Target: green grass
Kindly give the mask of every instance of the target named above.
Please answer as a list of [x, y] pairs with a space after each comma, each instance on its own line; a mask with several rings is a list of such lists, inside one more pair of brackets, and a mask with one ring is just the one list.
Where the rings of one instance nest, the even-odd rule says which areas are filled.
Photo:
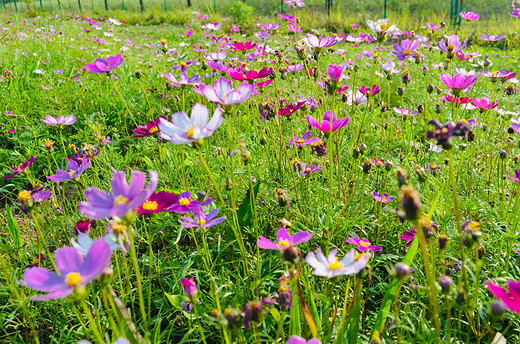
[[[449, 320], [451, 338], [458, 343], [488, 343], [500, 331], [511, 344], [520, 341], [518, 315], [509, 311], [494, 319], [488, 311], [493, 298], [483, 283], [489, 279], [503, 286], [507, 280], [520, 280], [519, 258], [510, 248], [518, 248], [518, 185], [505, 177], [519, 168], [519, 135], [509, 132], [511, 116], [492, 111], [466, 110], [438, 100], [447, 91], [432, 64], [445, 63], [446, 56], [427, 46], [420, 47], [426, 62], [396, 67], [410, 70], [413, 82], [404, 86], [398, 74], [389, 80], [375, 76], [374, 60], [356, 57], [377, 44], [354, 46], [341, 43], [308, 63], [325, 74], [330, 63], [358, 62], [342, 83], [352, 90], [377, 83], [382, 90], [365, 105], [351, 106], [316, 85], [324, 76], [308, 77], [301, 71], [281, 76], [276, 54], [268, 54], [263, 61], [247, 62], [247, 69], [273, 68], [273, 83], [224, 115], [224, 122], [200, 149], [150, 138], [131, 138], [135, 125], [180, 111], [190, 112], [193, 103], [206, 104], [212, 114], [216, 106], [188, 88], [167, 87], [163, 74], [182, 61], [205, 60], [195, 47], [218, 52], [219, 46], [205, 37], [195, 17], [179, 3], [168, 4], [171, 12], [155, 9], [147, 2], [144, 15], [132, 11], [96, 12], [87, 15], [118, 18], [130, 24], [110, 27], [98, 18], [102, 30], [97, 30], [82, 19], [67, 19], [65, 14], [35, 18], [9, 12], [0, 18], [2, 30], [0, 49], [0, 169], [3, 176], [32, 156], [38, 157], [25, 173], [0, 182], [0, 343], [74, 343], [84, 337], [95, 343], [95, 325], [109, 343], [121, 336], [131, 337], [132, 327], [150, 343], [203, 343], [225, 343], [225, 336], [237, 343], [285, 343], [290, 335], [318, 336], [323, 343], [369, 343], [376, 329], [386, 343], [426, 343], [447, 342]], [[177, 222], [182, 214], [168, 213], [136, 218], [131, 253], [114, 252], [112, 260], [113, 276], [89, 284], [85, 298], [94, 321], [90, 321], [75, 298], [35, 303], [28, 298], [38, 293], [18, 284], [30, 260], [40, 253], [47, 256], [40, 265], [52, 270], [52, 252], [70, 242], [76, 221], [86, 218], [77, 212], [77, 203], [84, 199], [82, 191], [90, 186], [109, 191], [112, 172], [157, 170], [160, 179], [157, 190], [202, 192], [215, 200], [211, 206], [229, 220], [206, 231], [190, 232]], [[491, 16], [492, 3], [467, 3], [489, 19], [431, 33], [423, 25], [446, 19], [446, 5], [425, 7], [415, 14], [401, 2], [389, 2], [391, 21], [399, 20], [399, 27], [428, 37], [433, 46], [446, 34], [457, 32], [461, 38], [473, 38], [464, 52], [481, 54], [468, 62], [455, 58], [447, 71], [455, 67], [479, 70], [478, 62], [488, 55], [493, 65], [485, 70], [519, 70], [516, 21], [505, 15]], [[222, 314], [229, 308], [240, 313], [245, 302], [271, 296], [279, 291], [279, 279], [291, 268], [275, 251], [259, 250], [256, 243], [260, 235], [273, 240], [283, 217], [292, 223], [291, 233], [305, 230], [315, 235], [310, 241], [298, 246], [302, 256], [292, 275], [293, 311], [285, 311], [276, 303], [251, 330], [245, 332], [242, 318], [237, 328], [227, 327]], [[366, 238], [383, 247], [360, 275], [331, 279], [315, 276], [303, 257], [320, 246], [325, 253], [337, 247], [341, 258], [354, 247], [344, 241], [351, 236]], [[296, 12], [304, 31], [352, 33], [351, 23], [360, 23], [359, 32], [368, 32], [364, 19], [378, 19], [373, 2], [343, 3], [330, 20], [318, 9], [320, 2], [308, 1], [309, 12]], [[395, 176], [397, 168], [403, 168], [419, 195], [423, 211], [439, 226], [435, 236], [406, 248], [398, 237], [419, 223], [395, 217], [403, 193]], [[305, 116], [320, 118], [330, 109], [351, 122], [330, 138], [313, 128], [311, 134], [327, 142], [328, 158], [313, 155], [309, 147], [291, 149], [287, 141], [309, 129]], [[433, 152], [425, 133], [432, 128], [428, 120], [456, 121], [480, 116], [473, 141], [455, 139], [452, 151]], [[85, 144], [98, 145], [99, 153], [78, 181], [53, 184], [46, 180]], [[455, 198], [447, 158], [451, 158], [462, 220], [477, 220], [482, 225], [481, 249], [474, 245], [461, 251]], [[490, 96], [504, 110], [518, 111], [519, 95], [505, 96], [506, 83], [492, 83], [481, 75], [468, 97]], [[275, 111], [300, 94], [317, 99], [317, 109], [301, 108], [290, 118], [265, 121], [259, 117], [259, 107], [273, 101]], [[238, 41], [255, 40], [255, 17], [260, 23], [280, 21], [270, 14], [278, 4], [265, 1], [238, 25], [244, 30], [231, 38]], [[113, 72], [118, 79], [86, 72], [82, 67], [97, 58], [123, 53], [125, 62]], [[19, 193], [45, 184], [55, 196], [25, 214], [18, 199]], [[300, 63], [284, 22], [266, 43], [274, 50], [282, 51], [289, 62]], [[180, 305], [184, 298], [180, 280], [185, 277], [196, 277], [201, 303], [196, 312], [184, 312]], [[464, 270], [451, 273], [455, 283], [446, 295], [428, 278], [430, 271], [435, 282], [463, 260]], [[60, 131], [39, 121], [47, 116], [74, 115], [77, 123]], [[314, 177], [299, 177], [293, 165], [297, 161], [324, 166]], [[396, 262], [404, 262], [415, 268], [410, 277], [398, 281], [391, 273]], [[392, 111], [393, 106], [417, 109], [422, 104], [425, 112], [404, 119]], [[224, 13], [213, 13], [208, 20], [222, 22], [221, 36], [232, 25]], [[481, 33], [507, 35], [505, 42], [490, 44], [479, 39]], [[429, 164], [441, 165], [440, 174], [423, 179], [419, 172]], [[438, 294], [440, 339], [435, 334], [433, 290]], [[102, 236], [107, 228], [107, 220], [97, 220], [89, 236]], [[397, 198], [384, 206], [371, 197], [373, 190]], [[362, 168], [374, 158], [392, 162], [392, 169], [372, 164], [366, 174]], [[394, 39], [381, 44], [386, 50], [379, 58], [398, 62], [390, 52]], [[278, 205], [277, 189], [288, 191], [290, 207]], [[246, 163], [231, 151], [245, 148], [252, 154]], [[441, 252], [436, 239], [444, 234], [451, 244]], [[211, 73], [200, 65], [189, 68], [189, 75]], [[172, 54], [165, 54], [156, 43], [165, 37]], [[429, 83], [440, 88], [441, 94], [426, 92]], [[55, 141], [52, 151], [44, 148], [44, 140]], [[112, 142], [102, 146], [100, 142], [109, 135]], [[190, 28], [194, 32], [189, 41], [184, 34]], [[397, 95], [398, 86], [404, 87], [403, 97]], [[217, 75], [202, 80], [210, 85]], [[242, 58], [241, 54], [227, 52], [230, 57]], [[251, 176], [257, 179], [252, 193]], [[433, 264], [424, 264], [426, 255]], [[195, 9], [203, 10], [198, 0]]]

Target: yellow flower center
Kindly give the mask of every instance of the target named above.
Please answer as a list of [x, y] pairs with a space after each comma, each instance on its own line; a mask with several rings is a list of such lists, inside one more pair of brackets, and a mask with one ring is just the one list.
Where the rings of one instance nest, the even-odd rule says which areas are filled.
[[122, 224], [123, 223], [117, 222], [113, 222], [111, 225], [112, 229], [115, 234], [120, 234], [124, 233], [127, 229], [127, 226]]
[[185, 67], [187, 67], [187, 63], [183, 61], [181, 63], [180, 61], [180, 66]]
[[387, 26], [387, 24], [385, 23], [381, 23], [380, 26], [381, 30], [384, 31], [386, 30]]
[[467, 123], [467, 120], [465, 119], [461, 119], [460, 122], [465, 123]]
[[142, 206], [143, 209], [146, 210], [152, 210], [152, 211], [157, 209], [158, 207], [158, 206], [157, 202], [153, 201], [146, 201]]
[[443, 134], [448, 132], [448, 129], [446, 128], [442, 128], [441, 132], [443, 133]]
[[39, 258], [35, 258], [31, 260], [30, 263], [30, 264], [35, 265], [40, 263], [40, 259]]
[[18, 199], [20, 202], [24, 202], [28, 201], [31, 197], [31, 192], [26, 190], [22, 191], [18, 194]]
[[69, 172], [69, 176], [71, 176], [77, 171], [72, 170], [70, 171]]
[[430, 165], [431, 169], [437, 169], [437, 165], [431, 165], [431, 167]]
[[75, 272], [69, 272], [66, 276], [65, 281], [68, 285], [70, 287], [76, 287], [82, 280], [82, 279], [79, 273]]
[[194, 124], [193, 126], [187, 129], [186, 128], [187, 137], [190, 139], [194, 138], [193, 137], [194, 132], [197, 127]]
[[290, 243], [289, 242], [287, 239], [281, 238], [278, 243], [278, 244], [282, 246], [286, 246]]
[[153, 134], [159, 131], [157, 126], [153, 126], [155, 127], [150, 128], [149, 133]]
[[306, 170], [306, 172], [311, 172], [311, 168], [307, 167]]
[[311, 143], [311, 146], [315, 147], [321, 145], [322, 143], [321, 139], [320, 141], [315, 142]]
[[455, 46], [452, 44], [450, 44], [447, 46], [447, 50], [450, 52], [452, 52], [454, 50]]
[[465, 227], [468, 228], [473, 232], [477, 232], [480, 231], [481, 227], [479, 222], [478, 222], [475, 221], [470, 223]]
[[114, 202], [115, 205], [126, 204], [130, 203], [129, 202], [129, 200], [125, 197], [121, 195], [117, 196]]
[[406, 55], [410, 55], [411, 54], [411, 50], [407, 49], [405, 50], [404, 50], [403, 54]]
[[495, 70], [493, 70], [491, 74], [493, 76], [495, 76], [499, 73]]
[[179, 202], [179, 203], [181, 206], [185, 206], [189, 205], [190, 201], [186, 198], [181, 198]]
[[360, 240], [359, 245], [363, 247], [368, 247], [369, 245], [370, 244], [364, 241], [361, 241]]
[[199, 225], [203, 225], [206, 224], [206, 221], [203, 219], [201, 219], [197, 221], [198, 226]]
[[301, 139], [299, 139], [295, 142], [299, 143], [303, 143], [304, 141], [304, 140], [300, 138]]
[[329, 264], [329, 269], [331, 270], [335, 270], [343, 268], [344, 264], [338, 261], [337, 257], [335, 257], [335, 261], [334, 262]]
[[381, 196], [381, 202], [385, 202], [386, 201], [386, 197], [385, 196]]
[[[162, 43], [160, 44], [166, 45], [167, 44], [167, 40], [163, 38], [162, 38], [160, 42]], [[182, 62], [181, 63], [182, 65]]]
[[355, 261], [357, 261], [361, 258], [364, 257], [364, 254], [356, 252], [355, 257]]

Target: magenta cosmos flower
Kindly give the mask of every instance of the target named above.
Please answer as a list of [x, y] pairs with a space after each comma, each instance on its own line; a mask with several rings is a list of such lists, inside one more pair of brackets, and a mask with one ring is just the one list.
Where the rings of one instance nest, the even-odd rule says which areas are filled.
[[481, 98], [472, 98], [470, 101], [473, 106], [481, 111], [490, 110], [497, 107], [498, 106], [498, 102], [492, 102], [489, 97], [483, 97]]
[[466, 91], [472, 86], [476, 83], [478, 76], [474, 75], [467, 75], [457, 74], [452, 77], [449, 73], [439, 75], [441, 80], [451, 91], [455, 96], [459, 95], [461, 91]]
[[275, 243], [261, 235], [257, 242], [258, 246], [262, 249], [279, 250], [283, 251], [285, 248], [303, 243], [311, 239], [314, 234], [311, 234], [306, 231], [301, 231], [291, 235], [288, 233], [287, 229], [282, 227], [278, 229], [278, 232], [276, 238], [277, 243]]
[[232, 89], [232, 81], [222, 77], [220, 79], [215, 80], [214, 85], [207, 85], [203, 83], [197, 88], [192, 88], [195, 92], [203, 96], [210, 101], [214, 103], [219, 104], [225, 107], [242, 103], [251, 97], [255, 90], [255, 86], [244, 81], [237, 89]]
[[507, 282], [508, 291], [498, 285], [488, 281], [486, 285], [488, 289], [493, 295], [499, 299], [512, 311], [516, 313], [520, 314], [520, 281], [511, 281]]
[[67, 116], [59, 116], [56, 118], [52, 117], [54, 116], [47, 115], [45, 119], [41, 119], [41, 123], [42, 122], [48, 125], [55, 126], [62, 126], [75, 124], [76, 120], [75, 116], [71, 115]]
[[3, 176], [2, 178], [5, 179], [9, 179], [21, 173], [36, 160], [36, 156], [33, 156], [28, 160], [20, 165], [21, 166], [12, 167], [12, 169], [13, 173], [7, 176]]
[[323, 132], [329, 133], [329, 132], [338, 130], [344, 127], [349, 123], [350, 117], [347, 117], [343, 119], [337, 119], [335, 113], [330, 111], [325, 112], [323, 117], [323, 121], [319, 124], [314, 117], [310, 116], [306, 116], [307, 122], [312, 126]]
[[265, 68], [260, 69], [259, 71], [251, 70], [245, 72], [234, 70], [229, 70], [228, 73], [230, 77], [236, 80], [245, 81], [260, 79], [264, 78], [270, 75], [273, 71], [273, 70]]
[[139, 125], [138, 128], [132, 130], [137, 134], [132, 135], [132, 137], [143, 137], [152, 136], [156, 134], [160, 134], [159, 127], [158, 129], [159, 120], [165, 117], [161, 116], [155, 121], [148, 121], [145, 126], [143, 126]]
[[193, 278], [183, 278], [181, 281], [181, 286], [182, 284], [184, 294], [190, 299], [193, 300], [197, 297], [198, 291], [195, 279]]
[[393, 45], [393, 49], [392, 54], [396, 55], [397, 59], [401, 61], [407, 60], [405, 59], [412, 56], [415, 54], [415, 50], [418, 46], [419, 45], [419, 41], [418, 40], [410, 41], [409, 39], [405, 39], [399, 44], [401, 45], [395, 44]]
[[343, 259], [339, 260], [336, 255], [337, 253], [337, 249], [332, 250], [327, 257], [322, 253], [321, 248], [318, 248], [316, 254], [312, 251], [306, 256], [305, 260], [310, 266], [314, 268], [313, 274], [319, 276], [331, 278], [344, 275], [351, 275], [359, 273], [360, 271], [364, 269], [368, 262], [368, 256], [362, 255], [357, 255], [354, 249], [349, 252]]
[[520, 170], [515, 169], [514, 174], [515, 172], [515, 177], [514, 177], [508, 172], [507, 171], [508, 176], [506, 177], [516, 183], [520, 183]]
[[110, 263], [110, 259], [112, 251], [110, 247], [102, 238], [92, 244], [85, 258], [75, 249], [71, 247], [64, 247], [57, 250], [55, 256], [55, 264], [59, 274], [40, 267], [31, 268], [24, 271], [23, 276], [22, 285], [37, 291], [47, 292], [47, 294], [34, 296], [32, 300], [39, 301], [63, 298], [72, 293], [76, 287], [80, 287], [85, 286], [93, 280], [100, 276], [102, 272]]
[[459, 15], [461, 18], [467, 21], [476, 21], [480, 19], [480, 15], [473, 12], [460, 12]]
[[303, 147], [303, 145], [306, 145], [314, 143], [319, 142], [322, 140], [320, 139], [315, 137], [311, 138], [309, 138], [311, 131], [309, 130], [304, 133], [304, 134], [301, 138], [299, 137], [295, 134], [293, 134], [294, 140], [289, 140], [289, 142], [291, 149], [295, 145], [299, 147]]
[[111, 193], [104, 192], [94, 187], [85, 190], [84, 194], [87, 201], [79, 202], [78, 207], [79, 212], [89, 218], [94, 219], [103, 219], [115, 216], [122, 217], [126, 216], [130, 211], [144, 203], [151, 195], [154, 191], [158, 182], [158, 175], [156, 171], [149, 171], [150, 179], [150, 184], [145, 187], [146, 174], [139, 171], [132, 171], [132, 176], [129, 183], [127, 183], [125, 172], [121, 171], [117, 172], [112, 175], [111, 186]]
[[396, 198], [392, 197], [389, 197], [388, 193], [384, 193], [381, 195], [379, 195], [375, 190], [372, 194], [372, 197], [377, 201], [383, 203], [388, 203], [394, 200]]
[[382, 251], [382, 247], [378, 246], [372, 245], [368, 239], [361, 239], [353, 237], [348, 238], [345, 242], [356, 245], [361, 252], [366, 252], [364, 251], [370, 250], [374, 252], [378, 251]]
[[157, 193], [154, 191], [146, 201], [136, 209], [136, 213], [140, 215], [146, 215], [156, 213], [169, 211], [165, 209], [167, 209], [174, 205], [179, 200], [179, 196], [174, 193], [170, 193], [166, 191], [161, 191]]
[[112, 71], [121, 65], [124, 61], [123, 57], [119, 54], [113, 56], [109, 56], [106, 60], [99, 58], [96, 59], [93, 64], [87, 64], [86, 66], [88, 69], [89, 73], [108, 73]]
[[202, 140], [212, 135], [215, 130], [222, 124], [223, 120], [221, 107], [217, 107], [211, 119], [209, 119], [209, 112], [206, 106], [197, 103], [192, 107], [191, 117], [189, 117], [183, 112], [174, 113], [171, 118], [171, 122], [161, 118], [159, 122], [159, 129], [161, 132], [160, 136], [174, 144], [182, 144], [195, 142], [202, 143]]
[[414, 239], [416, 234], [416, 230], [415, 228], [411, 228], [410, 231], [403, 231], [402, 236], [401, 234], [400, 239], [407, 242], [405, 245], [405, 247], [409, 247], [412, 243]]
[[253, 43], [252, 41], [249, 41], [245, 42], [241, 42], [233, 43], [231, 47], [235, 50], [243, 51], [247, 51], [252, 49], [256, 47], [256, 43]]
[[47, 180], [48, 179], [55, 183], [70, 180], [75, 180], [90, 166], [91, 162], [87, 157], [83, 157], [78, 160], [69, 158], [67, 166], [67, 170], [55, 169], [56, 175], [52, 176], [47, 176]]
[[210, 211], [206, 216], [201, 208], [196, 214], [195, 212], [195, 219], [183, 216], [179, 221], [183, 228], [197, 228], [197, 230], [204, 228], [206, 229], [214, 226], [223, 222], [227, 218], [223, 217], [215, 218], [218, 212], [218, 209], [214, 209]]
[[286, 344], [321, 344], [321, 342], [319, 339], [315, 338], [313, 338], [307, 341], [307, 340], [299, 336], [295, 335], [293, 335], [287, 340]]
[[302, 101], [295, 104], [289, 104], [283, 108], [279, 108], [278, 111], [278, 115], [281, 116], [285, 116], [289, 117], [290, 116], [298, 110], [305, 104], [308, 102], [306, 101]]

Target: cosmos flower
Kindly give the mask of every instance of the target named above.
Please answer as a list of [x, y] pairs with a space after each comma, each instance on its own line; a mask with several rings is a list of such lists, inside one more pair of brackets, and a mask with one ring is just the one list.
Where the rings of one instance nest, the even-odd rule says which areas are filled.
[[432, 23], [429, 23], [425, 25], [433, 32], [441, 29], [441, 27], [439, 26], [437, 26]]
[[489, 281], [485, 283], [491, 293], [505, 304], [507, 308], [516, 313], [520, 314], [520, 282], [516, 281], [508, 281], [506, 285], [507, 285], [508, 290], [505, 289]]
[[288, 6], [292, 6], [293, 8], [294, 9], [298, 7], [305, 7], [305, 3], [301, 0], [284, 0], [284, 1], [287, 5]]
[[467, 40], [466, 40], [462, 43], [460, 42], [459, 37], [455, 34], [448, 36], [447, 44], [446, 44], [444, 39], [443, 39], [438, 43], [438, 47], [441, 52], [443, 52], [447, 54], [448, 58], [452, 58], [456, 55], [460, 53], [462, 53], [462, 49], [466, 46]]
[[377, 201], [383, 203], [388, 203], [394, 200], [396, 198], [392, 197], [389, 197], [388, 193], [384, 193], [381, 195], [379, 195], [375, 190], [372, 194], [372, 197]]
[[411, 227], [410, 231], [403, 231], [402, 236], [401, 234], [400, 239], [407, 242], [405, 245], [405, 247], [409, 247], [412, 243], [415, 237], [416, 233], [416, 228]]
[[226, 56], [226, 54], [224, 51], [221, 51], [217, 52], [213, 52], [204, 54], [204, 57], [208, 60], [219, 62], [225, 60]]
[[154, 191], [147, 200], [136, 209], [136, 213], [140, 215], [145, 215], [168, 211], [165, 209], [171, 208], [179, 199], [179, 195], [165, 191], [156, 192]]
[[79, 162], [75, 159], [68, 158], [67, 170], [56, 169], [55, 171], [56, 175], [52, 176], [47, 176], [47, 180], [48, 179], [55, 183], [70, 180], [74, 180], [78, 178], [90, 165], [90, 159], [84, 156]]
[[368, 250], [370, 250], [374, 252], [382, 251], [382, 247], [378, 246], [372, 245], [368, 239], [361, 239], [353, 237], [348, 238], [345, 242], [356, 245], [361, 252], [365, 252]]
[[334, 37], [330, 37], [324, 36], [320, 38], [319, 37], [315, 35], [309, 34], [307, 37], [303, 38], [303, 42], [317, 53], [321, 52], [324, 49], [333, 46], [339, 42], [338, 38], [333, 36]]
[[398, 73], [401, 71], [395, 68], [396, 66], [395, 62], [391, 61], [387, 61], [389, 62], [382, 63], [381, 66], [386, 75], [390, 75]]
[[55, 254], [55, 264], [59, 274], [40, 267], [31, 268], [24, 271], [23, 276], [22, 285], [31, 289], [44, 292], [48, 294], [34, 296], [30, 299], [37, 301], [56, 299], [63, 298], [71, 294], [76, 288], [85, 286], [93, 280], [100, 276], [102, 272], [110, 263], [110, 259], [112, 252], [111, 248], [102, 238], [93, 243], [87, 255], [84, 259], [77, 250], [71, 247], [63, 247], [57, 250]]
[[145, 126], [143, 126], [139, 125], [138, 128], [132, 130], [137, 134], [132, 135], [132, 137], [145, 137], [152, 136], [156, 134], [160, 134], [160, 132], [158, 126], [160, 119], [165, 117], [161, 116], [155, 121], [148, 121]]
[[211, 197], [209, 197], [205, 200], [201, 202], [197, 200], [191, 200], [191, 194], [188, 190], [178, 195], [178, 200], [164, 211], [170, 211], [178, 213], [184, 213], [186, 214], [190, 212], [197, 213], [200, 209], [200, 208], [210, 204], [213, 201]]
[[516, 134], [520, 135], [520, 119], [511, 119], [510, 124]]
[[183, 228], [195, 228], [198, 230], [202, 228], [210, 228], [225, 221], [226, 218], [224, 217], [215, 218], [218, 212], [218, 209], [212, 209], [207, 215], [201, 210], [196, 213], [194, 219], [184, 216], [179, 220]]
[[316, 254], [312, 251], [306, 256], [305, 260], [310, 266], [314, 268], [313, 273], [315, 275], [331, 278], [344, 275], [353, 275], [358, 273], [365, 268], [368, 262], [368, 256], [362, 255], [356, 255], [355, 250], [351, 250], [341, 261], [336, 257], [337, 249], [332, 250], [327, 257], [324, 256], [320, 248], [318, 248]]
[[309, 138], [311, 131], [309, 130], [304, 133], [304, 134], [301, 138], [299, 137], [295, 134], [293, 134], [294, 140], [289, 140], [290, 147], [293, 148], [293, 144], [299, 147], [303, 147], [303, 145], [306, 145], [321, 141], [321, 139], [315, 137], [311, 138]]
[[106, 60], [99, 58], [96, 59], [93, 64], [86, 64], [89, 73], [108, 73], [112, 71], [121, 65], [124, 61], [123, 57], [119, 54], [113, 56], [109, 56]]
[[489, 71], [482, 73], [483, 76], [489, 78], [491, 82], [495, 82], [499, 80], [503, 82], [507, 80], [509, 80], [515, 77], [516, 76], [516, 72], [505, 71], [499, 70], [501, 71], [492, 70], [494, 71]]
[[28, 167], [36, 160], [36, 156], [34, 156], [30, 158], [30, 159], [23, 163], [19, 166], [12, 167], [12, 169], [13, 173], [9, 175], [1, 177], [4, 179], [9, 179], [21, 173]]
[[358, 105], [366, 103], [368, 100], [367, 96], [363, 94], [360, 90], [356, 90], [355, 94], [353, 90], [348, 90], [344, 95], [344, 100], [346, 97], [346, 103], [350, 106], [354, 105]]
[[505, 36], [501, 35], [488, 35], [482, 34], [480, 35], [483, 40], [491, 42], [501, 41], [501, 40], [505, 39]]
[[131, 181], [127, 183], [124, 170], [113, 173], [111, 183], [111, 193], [104, 192], [94, 187], [85, 190], [84, 194], [87, 201], [78, 202], [78, 211], [87, 217], [93, 219], [103, 219], [116, 216], [122, 218], [135, 208], [138, 207], [147, 200], [154, 191], [158, 182], [158, 174], [154, 171], [150, 171], [150, 184], [145, 187], [146, 174], [139, 171], [132, 171]]
[[196, 86], [200, 85], [203, 78], [197, 74], [194, 75], [190, 78], [187, 77], [187, 68], [181, 68], [181, 72], [178, 81], [175, 76], [171, 73], [170, 73], [163, 75], [170, 83], [172, 86], [184, 88], [188, 86]]
[[322, 122], [318, 123], [314, 117], [310, 116], [306, 116], [306, 120], [310, 125], [323, 132], [329, 133], [329, 132], [338, 130], [344, 127], [349, 123], [350, 117], [348, 117], [341, 119], [337, 119], [335, 113], [329, 110], [325, 112]]
[[307, 340], [301, 337], [296, 335], [292, 335], [287, 341], [286, 344], [321, 344], [321, 342], [319, 339], [315, 338], [313, 338], [307, 341]]
[[[295, 17], [287, 14], [281, 13], [279, 13], [279, 17], [286, 20], [290, 23], [292, 24], [296, 24], [296, 22]], [[287, 1], [291, 1], [293, 0], [289, 0]]]
[[278, 250], [282, 251], [288, 247], [300, 244], [308, 241], [315, 235], [309, 233], [306, 231], [301, 231], [296, 233], [292, 235], [289, 234], [286, 228], [280, 227], [278, 231], [276, 238], [277, 243], [275, 243], [261, 235], [257, 241], [257, 245], [262, 249]]
[[471, 104], [475, 107], [474, 108], [478, 109], [482, 111], [489, 110], [496, 108], [498, 106], [498, 102], [492, 102], [489, 97], [484, 97], [480, 98], [474, 98], [470, 99]]
[[323, 168], [323, 166], [319, 165], [310, 165], [304, 164], [301, 169], [300, 176], [308, 175], [309, 174], [314, 175], [313, 171], [314, 172], [321, 171]]
[[434, 119], [427, 123], [435, 126], [435, 130], [429, 131], [426, 134], [427, 138], [435, 139], [437, 144], [441, 146], [445, 149], [450, 149], [452, 145], [451, 142], [451, 137], [456, 136], [462, 137], [466, 135], [469, 130], [467, 123], [461, 122], [460, 121], [456, 124], [450, 121], [443, 125], [438, 121]]
[[279, 26], [279, 24], [278, 23], [272, 24], [274, 23], [266, 23], [265, 25], [263, 24], [257, 24], [257, 26], [261, 29], [265, 31], [269, 31], [276, 30]]
[[184, 278], [182, 279], [181, 280], [181, 284], [183, 288], [183, 291], [187, 298], [193, 301], [196, 299], [198, 292], [196, 282], [194, 278]]
[[59, 116], [56, 118], [52, 117], [54, 116], [47, 115], [45, 119], [41, 119], [41, 123], [42, 122], [48, 125], [61, 127], [67, 125], [71, 125], [75, 123], [76, 121], [76, 117], [72, 115], [66, 116]]
[[201, 143], [203, 139], [213, 135], [213, 132], [223, 123], [222, 111], [220, 107], [217, 107], [212, 118], [209, 120], [209, 112], [206, 106], [197, 103], [192, 107], [191, 117], [189, 117], [183, 112], [178, 112], [173, 114], [170, 122], [163, 118], [160, 119], [158, 127], [161, 132], [160, 136], [174, 144], [182, 144], [194, 142]]
[[476, 21], [480, 19], [480, 15], [473, 12], [460, 12], [459, 15], [461, 18], [467, 21]]
[[295, 104], [289, 104], [283, 108], [279, 108], [278, 111], [278, 115], [281, 116], [289, 116], [296, 112], [299, 109], [305, 104], [307, 103], [306, 101], [302, 101]]
[[[90, 237], [87, 233], [78, 233], [76, 239], [72, 238], [70, 240], [72, 247], [78, 251], [82, 256], [86, 256], [94, 243], [96, 241]], [[111, 239], [110, 235], [105, 235], [102, 239], [109, 245], [112, 250], [122, 250], [121, 246], [118, 243]]]
[[412, 112], [412, 110], [408, 108], [393, 107], [394, 112], [395, 112], [400, 116], [413, 116], [419, 113], [416, 111]]
[[236, 80], [246, 81], [260, 79], [264, 78], [270, 75], [270, 74], [274, 71], [273, 70], [265, 68], [265, 67], [258, 71], [252, 70], [250, 70], [245, 72], [241, 72], [234, 70], [228, 70], [228, 73], [230, 77]]
[[451, 91], [453, 95], [458, 96], [461, 91], [466, 91], [476, 83], [478, 76], [474, 75], [467, 75], [457, 74], [452, 77], [449, 73], [439, 75], [441, 80]]
[[399, 44], [401, 45], [395, 44], [393, 45], [393, 49], [392, 54], [396, 55], [397, 59], [401, 61], [407, 60], [405, 59], [412, 56], [415, 54], [415, 50], [418, 46], [419, 45], [419, 41], [418, 40], [410, 41], [409, 39], [405, 39]]
[[256, 43], [253, 43], [252, 41], [248, 41], [244, 43], [242, 42], [237, 42], [232, 44], [231, 47], [235, 50], [243, 51], [247, 51], [252, 49], [256, 47]]
[[388, 24], [390, 19], [386, 18], [384, 19], [380, 19], [376, 21], [367, 20], [367, 24], [370, 29], [375, 33], [377, 34], [378, 38], [379, 41], [383, 41], [387, 34], [390, 33], [394, 32], [399, 30], [396, 25], [396, 24], [389, 26]]
[[199, 88], [192, 88], [195, 92], [203, 96], [210, 101], [214, 103], [219, 104], [225, 107], [242, 103], [243, 102], [251, 97], [255, 90], [255, 86], [244, 81], [237, 89], [232, 89], [232, 81], [221, 77], [220, 79], [216, 80], [213, 85], [200, 84]]
[[516, 169], [515, 168], [514, 174], [515, 172], [515, 177], [513, 177], [508, 171], [507, 174], [509, 175], [506, 177], [516, 183], [520, 183], [520, 170]]

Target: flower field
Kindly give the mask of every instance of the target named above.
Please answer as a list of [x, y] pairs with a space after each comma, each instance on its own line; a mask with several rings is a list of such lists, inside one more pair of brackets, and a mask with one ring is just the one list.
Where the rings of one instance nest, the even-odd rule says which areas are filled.
[[0, 16], [0, 307], [0, 343], [303, 343], [518, 343], [520, 339], [520, 212], [520, 100], [517, 93], [519, 1], [499, 21], [464, 11], [452, 18], [417, 18], [393, 13], [386, 19], [307, 12], [305, 0], [284, 0], [284, 11], [265, 16], [256, 14], [223, 16], [208, 6], [204, 11], [179, 10], [173, 24], [152, 25], [149, 15], [124, 12], [22, 15], [6, 12]]

